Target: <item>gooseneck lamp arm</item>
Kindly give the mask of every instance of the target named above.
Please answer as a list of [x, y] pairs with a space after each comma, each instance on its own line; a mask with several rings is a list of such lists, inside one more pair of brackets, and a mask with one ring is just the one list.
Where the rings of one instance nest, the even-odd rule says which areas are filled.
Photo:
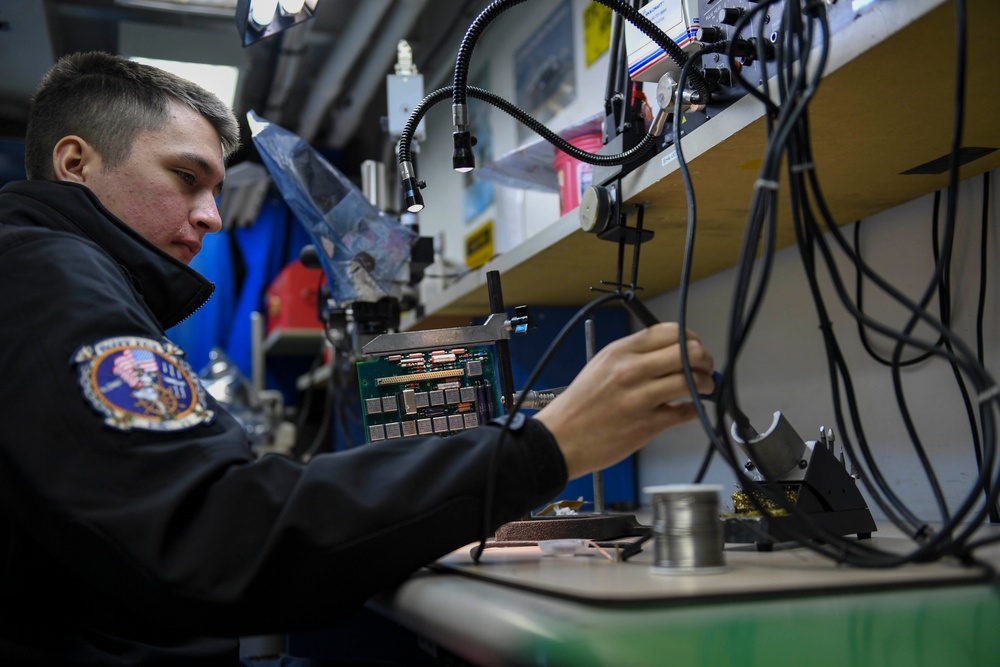
[[[453, 104], [454, 140], [453, 166], [456, 171], [465, 172], [470, 171], [475, 167], [472, 147], [476, 143], [469, 129], [467, 101], [468, 91], [468, 72], [472, 54], [481, 36], [489, 24], [505, 11], [528, 0], [495, 0], [482, 11], [468, 28], [460, 46], [456, 59], [452, 94]], [[622, 0], [595, 0], [621, 15], [660, 47], [680, 68], [686, 63], [687, 57], [683, 50], [668, 36], [643, 14]], [[699, 102], [706, 104], [711, 95], [709, 85], [699, 73], [693, 72], [690, 76], [692, 86], [702, 98]]]
[[[470, 86], [465, 93], [469, 96], [484, 101], [503, 111], [531, 129], [559, 150], [582, 162], [599, 166], [612, 166], [626, 164], [641, 158], [654, 147], [666, 128], [666, 112], [661, 110], [646, 136], [634, 147], [622, 153], [607, 155], [589, 153], [573, 145], [513, 104], [489, 91]], [[411, 155], [412, 141], [417, 127], [429, 108], [451, 96], [454, 88], [450, 86], [438, 89], [426, 96], [412, 111], [401, 133], [397, 148], [397, 155], [406, 208], [410, 212], [419, 212], [423, 207], [423, 201], [419, 191], [427, 184], [417, 178]]]
[[[413, 135], [420, 120], [429, 108], [450, 95], [453, 101], [452, 112], [455, 129], [454, 136], [453, 166], [457, 171], [466, 172], [474, 169], [475, 163], [472, 147], [476, 143], [470, 132], [466, 99], [472, 97], [486, 101], [514, 117], [571, 157], [592, 165], [609, 166], [623, 165], [640, 159], [655, 146], [666, 127], [667, 110], [661, 109], [646, 136], [632, 149], [616, 155], [598, 155], [582, 151], [563, 139], [514, 105], [494, 94], [468, 85], [468, 70], [474, 48], [486, 27], [504, 11], [527, 0], [496, 0], [480, 13], [468, 29], [462, 41], [456, 61], [453, 86], [441, 88], [427, 96], [413, 109], [398, 142], [398, 160], [406, 210], [419, 213], [424, 206], [420, 192], [427, 184], [417, 178], [410, 151]], [[682, 68], [688, 59], [682, 49], [660, 29], [640, 12], [621, 0], [597, 0], [625, 18], [658, 45]], [[693, 102], [707, 103], [711, 95], [709, 85], [697, 71], [690, 74]]]

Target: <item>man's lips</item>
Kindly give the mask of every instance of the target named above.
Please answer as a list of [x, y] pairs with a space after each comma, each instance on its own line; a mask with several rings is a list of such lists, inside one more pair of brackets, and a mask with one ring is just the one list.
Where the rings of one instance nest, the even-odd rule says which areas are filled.
[[179, 240], [174, 242], [181, 252], [181, 260], [187, 263], [199, 253], [202, 245], [200, 241], [196, 240]]

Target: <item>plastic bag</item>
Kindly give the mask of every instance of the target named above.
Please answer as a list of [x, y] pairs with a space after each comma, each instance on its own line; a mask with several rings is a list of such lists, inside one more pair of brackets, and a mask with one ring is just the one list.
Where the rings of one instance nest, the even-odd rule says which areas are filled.
[[370, 203], [353, 183], [299, 136], [258, 116], [251, 110], [247, 115], [253, 140], [272, 178], [290, 209], [312, 238], [323, 269], [329, 279], [334, 299], [342, 304], [357, 301], [377, 301], [384, 297], [397, 297], [407, 281], [410, 250], [417, 236], [393, 218]]

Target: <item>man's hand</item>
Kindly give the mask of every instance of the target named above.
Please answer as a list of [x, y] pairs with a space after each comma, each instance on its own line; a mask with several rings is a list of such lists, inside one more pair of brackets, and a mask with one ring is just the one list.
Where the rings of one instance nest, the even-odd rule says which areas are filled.
[[[678, 326], [674, 323], [661, 323], [618, 340], [605, 347], [590, 361], [568, 388], [535, 416], [555, 437], [564, 455], [570, 479], [610, 466], [638, 450], [659, 432], [692, 419], [696, 415], [682, 368]], [[699, 393], [712, 393], [713, 358], [694, 333], [688, 332], [689, 357]]]

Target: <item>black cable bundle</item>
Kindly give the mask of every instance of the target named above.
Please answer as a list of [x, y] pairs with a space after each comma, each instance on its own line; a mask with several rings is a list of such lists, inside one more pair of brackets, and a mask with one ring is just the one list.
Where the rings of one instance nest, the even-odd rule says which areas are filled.
[[[947, 208], [940, 249], [935, 218], [935, 271], [921, 299], [912, 301], [875, 272], [860, 256], [858, 227], [853, 245], [847, 241], [826, 206], [811, 148], [808, 108], [820, 85], [830, 47], [830, 28], [823, 0], [759, 0], [735, 22], [733, 41], [710, 45], [689, 57], [663, 43], [663, 35], [643, 30], [681, 66], [673, 118], [674, 147], [688, 202], [688, 224], [679, 294], [679, 325], [684, 369], [697, 412], [711, 443], [695, 480], [700, 482], [716, 452], [730, 467], [752, 503], [765, 513], [765, 500], [795, 515], [807, 529], [796, 537], [805, 546], [839, 562], [868, 567], [889, 567], [953, 556], [975, 564], [974, 549], [999, 537], [975, 541], [972, 536], [988, 517], [997, 520], [1000, 464], [997, 459], [994, 415], [1000, 399], [996, 382], [984, 368], [982, 334], [985, 297], [985, 250], [988, 180], [984, 183], [983, 246], [978, 323], [978, 351], [972, 351], [950, 328], [950, 265], [957, 207], [958, 163], [964, 108], [966, 28], [965, 0], [956, 0], [956, 76], [955, 113]], [[784, 498], [746, 475], [725, 424], [732, 419], [743, 441], [754, 433], [738, 404], [736, 369], [767, 291], [775, 254], [782, 169], [785, 175], [797, 245], [823, 337], [835, 415], [844, 450], [860, 468], [860, 481], [881, 510], [915, 545], [907, 554], [890, 553], [824, 529]], [[768, 141], [747, 214], [730, 311], [725, 366], [717, 393], [714, 421], [698, 394], [687, 355], [686, 326], [697, 219], [695, 191], [681, 147], [684, 90], [690, 80], [696, 91], [709, 95], [696, 66], [706, 54], [725, 52], [737, 83], [764, 106]], [[854, 319], [867, 350], [867, 330], [894, 340], [892, 358], [880, 360], [891, 368], [896, 396], [910, 439], [938, 506], [940, 528], [934, 530], [899, 498], [878, 466], [865, 434], [850, 371], [834, 330], [819, 284], [822, 268], [841, 302]], [[910, 418], [902, 388], [901, 368], [935, 357], [950, 363], [966, 407], [979, 468], [978, 480], [957, 508], [949, 508], [933, 468]], [[409, 144], [414, 130], [428, 108], [451, 94], [455, 105], [464, 105], [466, 96], [482, 99], [505, 111], [575, 158], [593, 164], [622, 164], [643, 155], [646, 140], [627, 155], [595, 157], [578, 150], [512, 105], [486, 91], [466, 86], [469, 59], [480, 34], [501, 12], [525, 0], [495, 0], [467, 31], [455, 69], [455, 85], [435, 91], [414, 109], [399, 142], [399, 160], [405, 179], [411, 178]], [[738, 74], [737, 51], [746, 56], [747, 41], [740, 36], [752, 26], [757, 61], [768, 62], [762, 21], [754, 19], [783, 3], [783, 16], [774, 41], [774, 89], [765, 75], [760, 91]], [[863, 312], [861, 281], [867, 280], [911, 314], [903, 330], [894, 330]], [[628, 294], [608, 294], [586, 305], [556, 337], [523, 389], [524, 396], [572, 327], [595, 308], [614, 299], [628, 300]], [[472, 556], [477, 561], [487, 543], [496, 460], [490, 463], [484, 503], [483, 539]], [[856, 299], [852, 300], [835, 262], [836, 249], [852, 263], [857, 276]], [[599, 0], [636, 24], [635, 11], [622, 2]], [[938, 340], [929, 343], [912, 335], [918, 323], [934, 330]], [[939, 313], [933, 314], [927, 308], [935, 292], [939, 295]], [[496, 445], [502, 447], [508, 431], [504, 427]], [[906, 347], [920, 352], [904, 361]]]
[[[777, 102], [773, 98], [767, 82], [761, 91], [739, 78], [741, 85], [765, 105], [768, 140], [746, 221], [730, 315], [727, 355], [714, 426], [696, 397], [699, 415], [712, 444], [697, 476], [703, 477], [713, 452], [718, 452], [732, 469], [750, 500], [763, 511], [762, 497], [796, 515], [821, 541], [802, 536], [802, 544], [838, 561], [869, 567], [888, 567], [916, 561], [933, 561], [949, 554], [973, 562], [971, 537], [988, 516], [996, 517], [998, 474], [994, 412], [998, 402], [996, 382], [983, 367], [981, 343], [978, 356], [949, 328], [948, 271], [955, 225], [958, 181], [957, 156], [960, 145], [964, 98], [966, 23], [964, 0], [956, 0], [957, 48], [955, 114], [947, 212], [940, 252], [935, 250], [936, 270], [921, 300], [913, 302], [873, 271], [844, 237], [826, 206], [810, 144], [808, 107], [820, 83], [829, 48], [830, 31], [824, 2], [785, 0], [783, 20], [775, 41]], [[738, 415], [736, 367], [767, 288], [775, 250], [778, 196], [783, 162], [796, 239], [826, 349], [836, 422], [851, 460], [862, 465], [860, 480], [885, 515], [916, 544], [908, 554], [894, 554], [824, 531], [804, 513], [745, 474], [726, 429], [727, 416]], [[851, 377], [819, 287], [819, 269], [824, 267], [840, 301], [863, 330], [869, 329], [896, 341], [890, 364], [897, 398], [910, 439], [938, 505], [941, 527], [935, 531], [893, 492], [866, 439]], [[908, 347], [924, 351], [918, 358], [939, 357], [951, 364], [969, 414], [980, 470], [977, 482], [956, 509], [949, 508], [933, 468], [910, 418], [902, 390], [903, 349]], [[848, 258], [862, 276], [911, 313], [905, 328], [897, 331], [870, 317], [851, 299], [835, 263], [834, 248]], [[696, 221], [694, 189], [680, 145], [679, 108], [675, 111], [675, 147], [689, 202], [688, 233], [680, 292], [680, 331], [685, 332]], [[737, 36], [751, 24], [755, 15], [776, 5], [778, 0], [759, 2], [734, 26]], [[933, 329], [940, 338], [932, 344], [912, 336], [919, 322]], [[927, 308], [933, 294], [939, 292], [940, 312], [933, 315]], [[978, 430], [975, 423], [975, 409], [966, 382], [978, 400]], [[678, 86], [683, 88], [689, 65], [684, 66]], [[731, 71], [738, 71], [733, 53], [729, 52]], [[693, 380], [685, 358], [686, 372], [695, 397]]]

